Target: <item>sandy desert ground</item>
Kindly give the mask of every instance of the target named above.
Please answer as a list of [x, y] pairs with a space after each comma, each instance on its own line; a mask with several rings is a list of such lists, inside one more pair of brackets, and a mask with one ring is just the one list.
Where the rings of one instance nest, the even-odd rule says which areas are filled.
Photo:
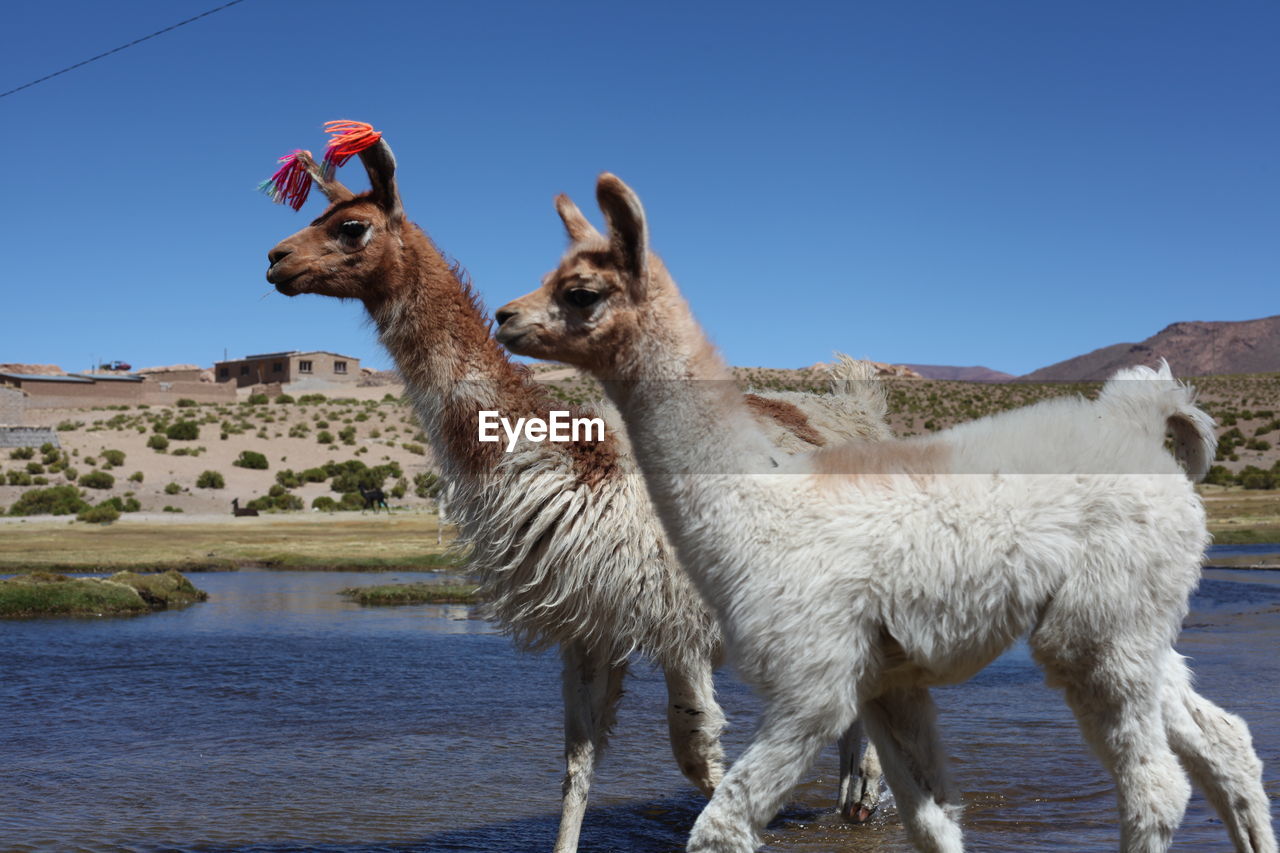
[[[185, 522], [212, 525], [232, 521], [231, 500], [238, 497], [242, 505], [280, 489], [278, 475], [354, 460], [368, 466], [397, 465], [400, 471], [382, 484], [392, 506], [417, 513], [433, 512], [435, 500], [415, 494], [416, 479], [434, 471], [430, 451], [412, 412], [402, 399], [403, 385], [332, 389], [320, 400], [249, 404], [250, 389], [242, 389], [237, 404], [28, 410], [27, 424], [54, 427], [67, 463], [78, 479], [93, 470], [104, 471], [114, 479], [109, 489], [82, 488], [86, 500], [94, 504], [109, 497], [134, 498], [142, 511], [129, 514], [119, 523], [168, 531]], [[1097, 384], [989, 384], [893, 378], [887, 380], [892, 425], [900, 435], [920, 434], [1055, 395], [1096, 390]], [[1196, 378], [1203, 405], [1219, 420], [1219, 435], [1231, 447], [1219, 464], [1232, 473], [1249, 466], [1272, 471], [1280, 461], [1280, 375]], [[1280, 541], [1280, 492], [1203, 486], [1215, 528], [1225, 541]], [[31, 487], [69, 484], [68, 471], [42, 469], [40, 452], [32, 459], [18, 459], [0, 450], [0, 524], [11, 539], [14, 524], [36, 523], [40, 517], [4, 518], [2, 512]], [[823, 389], [823, 372], [818, 366], [796, 370], [741, 368], [738, 372], [744, 387]], [[569, 369], [540, 365], [535, 371], [562, 400], [576, 402], [598, 398], [598, 387]], [[322, 482], [285, 483], [308, 511], [291, 516], [332, 517], [309, 511], [317, 497], [341, 498], [330, 478]], [[200, 436], [193, 440], [171, 440], [163, 451], [148, 446], [148, 440], [179, 420], [197, 422]], [[269, 466], [263, 471], [232, 464], [246, 451], [263, 454]], [[211, 471], [224, 478], [222, 488], [199, 487], [201, 474]], [[109, 466], [106, 451], [124, 453], [121, 465]], [[404, 495], [391, 495], [398, 485]]]
[[[393, 505], [421, 509], [435, 504], [414, 494], [413, 477], [431, 470], [429, 451], [409, 408], [399, 402], [402, 386], [344, 389], [326, 394], [327, 400], [316, 404], [246, 405], [247, 392], [237, 405], [204, 404], [188, 408], [166, 407], [110, 409], [36, 409], [27, 411], [27, 426], [52, 426], [78, 475], [102, 468], [102, 452], [115, 449], [125, 454], [124, 464], [108, 470], [116, 482], [110, 489], [84, 489], [91, 503], [132, 491], [146, 513], [161, 513], [167, 505], [188, 514], [231, 514], [231, 498], [239, 498], [241, 505], [268, 492], [282, 469], [296, 471], [356, 459], [370, 467], [395, 462], [400, 465], [407, 488], [404, 498], [388, 499]], [[199, 438], [189, 441], [171, 440], [163, 453], [147, 447], [157, 421], [196, 420], [199, 424]], [[291, 489], [309, 507], [315, 498], [325, 495], [338, 499], [329, 482], [307, 483]], [[269, 467], [265, 470], [253, 470], [232, 465], [244, 450], [266, 455]], [[29, 486], [0, 485], [0, 506], [10, 506]], [[196, 487], [204, 470], [221, 473], [226, 485], [218, 489]], [[0, 452], [0, 471], [25, 470], [30, 461], [10, 459], [8, 452]], [[69, 482], [62, 473], [46, 474], [50, 486]], [[339, 436], [343, 429], [353, 429], [349, 445]], [[169, 495], [164, 487], [176, 482], [181, 491]], [[327, 444], [317, 440], [324, 431], [334, 438]], [[396, 481], [390, 478], [383, 487], [388, 493]], [[141, 484], [127, 478], [141, 472]]]

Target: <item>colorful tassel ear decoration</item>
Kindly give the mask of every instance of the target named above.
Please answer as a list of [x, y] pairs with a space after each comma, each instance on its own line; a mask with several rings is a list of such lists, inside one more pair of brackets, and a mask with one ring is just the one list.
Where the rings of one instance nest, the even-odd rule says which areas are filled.
[[325, 130], [334, 137], [328, 142], [324, 158], [325, 177], [331, 176], [337, 167], [341, 167], [351, 158], [375, 144], [382, 136], [381, 132], [374, 131], [371, 125], [361, 122], [346, 120], [325, 122]]
[[[259, 185], [259, 190], [270, 196], [275, 203], [286, 204], [296, 211], [302, 207], [309, 193], [313, 180], [299, 159], [298, 154], [303, 152], [296, 150], [279, 159], [281, 166], [270, 178]], [[311, 152], [305, 152], [309, 157]]]
[[[325, 122], [325, 130], [333, 136], [328, 142], [322, 166], [321, 179], [325, 183], [331, 179], [336, 168], [342, 166], [351, 158], [378, 142], [382, 135], [366, 123], [346, 120]], [[271, 197], [276, 203], [287, 204], [295, 210], [299, 210], [308, 196], [313, 180], [311, 173], [298, 157], [303, 153], [310, 162], [311, 156], [310, 151], [297, 150], [279, 159], [280, 167], [268, 180], [259, 185], [259, 190]]]

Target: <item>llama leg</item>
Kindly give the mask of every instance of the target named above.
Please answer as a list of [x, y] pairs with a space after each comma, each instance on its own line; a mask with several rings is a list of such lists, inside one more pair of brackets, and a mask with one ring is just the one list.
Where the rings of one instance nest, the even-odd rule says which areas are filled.
[[936, 709], [928, 691], [922, 688], [889, 691], [865, 705], [863, 710], [868, 734], [879, 751], [885, 778], [895, 797], [905, 828], [915, 847], [928, 853], [960, 853], [963, 849], [962, 832], [957, 820], [959, 800], [936, 726]]
[[665, 671], [668, 699], [667, 712], [671, 745], [678, 765], [685, 776], [710, 798], [723, 776], [724, 754], [719, 739], [725, 724], [725, 717], [715, 698], [712, 665], [703, 658], [687, 669], [668, 666]]
[[608, 734], [614, 722], [617, 703], [621, 696], [626, 664], [611, 665], [605, 655], [588, 651], [577, 645], [561, 647], [564, 664], [562, 676], [565, 712], [565, 745], [566, 771], [562, 792], [562, 811], [558, 836], [553, 853], [574, 853], [577, 849], [579, 836], [594, 768], [605, 748]]
[[855, 721], [839, 739], [840, 762], [838, 800], [838, 810], [845, 820], [854, 823], [865, 823], [878, 806], [883, 774], [878, 754], [873, 743], [869, 742], [861, 755], [861, 762], [857, 761], [863, 737], [863, 728], [860, 721]]
[[803, 708], [770, 707], [751, 745], [733, 765], [693, 826], [687, 848], [688, 853], [751, 853], [758, 844], [757, 832], [777, 811], [788, 794], [825, 744], [831, 741], [852, 722], [853, 708], [851, 702], [834, 711], [820, 705]]
[[1194, 781], [1203, 791], [1227, 827], [1239, 853], [1276, 853], [1277, 845], [1270, 815], [1270, 803], [1262, 783], [1262, 765], [1253, 748], [1248, 727], [1242, 719], [1225, 711], [1195, 692], [1191, 684], [1191, 674], [1180, 656], [1171, 651], [1166, 659], [1163, 704], [1164, 721], [1170, 745]]
[[1065, 686], [1065, 696], [1085, 738], [1115, 780], [1120, 818], [1120, 850], [1124, 853], [1162, 853], [1167, 850], [1184, 813], [1190, 793], [1189, 783], [1166, 735], [1162, 703], [1163, 684], [1162, 653], [1140, 653], [1117, 638], [1093, 639], [1084, 647], [1051, 650], [1034, 634], [1031, 642], [1048, 673], [1051, 684]]

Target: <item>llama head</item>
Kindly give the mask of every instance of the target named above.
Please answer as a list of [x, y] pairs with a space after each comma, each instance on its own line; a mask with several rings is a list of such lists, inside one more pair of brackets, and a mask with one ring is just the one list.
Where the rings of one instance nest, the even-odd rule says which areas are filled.
[[637, 195], [615, 175], [604, 173], [597, 182], [597, 199], [607, 224], [607, 234], [600, 234], [566, 195], [557, 196], [556, 207], [572, 243], [557, 268], [543, 278], [540, 288], [504, 306], [495, 313], [499, 325], [495, 337], [516, 354], [560, 361], [591, 370], [607, 369], [610, 359], [619, 353], [619, 346], [669, 289], [660, 261], [649, 253], [645, 214]]
[[[375, 140], [357, 153], [369, 174], [371, 190], [360, 194], [353, 193], [332, 177], [331, 169], [316, 164], [305, 150], [293, 153], [304, 182], [300, 191], [291, 188], [294, 200], [299, 207], [312, 180], [331, 203], [328, 208], [308, 226], [276, 245], [268, 254], [270, 265], [265, 278], [286, 296], [310, 293], [340, 298], [380, 300], [399, 278], [392, 275], [403, 249], [401, 233], [406, 224], [395, 178], [396, 159], [387, 143], [375, 134]], [[340, 165], [341, 160], [330, 157], [329, 161]]]

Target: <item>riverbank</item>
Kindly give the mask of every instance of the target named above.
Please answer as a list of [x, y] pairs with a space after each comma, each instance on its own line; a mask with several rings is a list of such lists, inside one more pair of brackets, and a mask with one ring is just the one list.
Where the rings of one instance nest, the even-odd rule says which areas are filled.
[[1280, 543], [1280, 490], [1250, 490], [1201, 485], [1199, 489], [1204, 500], [1210, 528], [1215, 544], [1230, 545]]
[[83, 525], [52, 517], [0, 519], [0, 574], [40, 571], [65, 572], [165, 571], [173, 568], [183, 572], [223, 571], [255, 566], [284, 570], [341, 571], [425, 570], [456, 565], [459, 560], [447, 551], [453, 540], [453, 529], [446, 525], [441, 532], [438, 515], [426, 510], [375, 514], [296, 513], [237, 518], [227, 515], [127, 514], [111, 525]]
[[[223, 571], [255, 566], [284, 570], [343, 571], [402, 571], [452, 567], [460, 561], [448, 551], [455, 533], [432, 511], [424, 509], [383, 513], [286, 513], [247, 517], [215, 514], [128, 513], [111, 525], [76, 524], [63, 517], [0, 518], [0, 574], [36, 571], [69, 572], [162, 571], [174, 569], [184, 572]], [[1253, 491], [1207, 486], [1201, 487], [1216, 545], [1280, 543], [1280, 491]], [[1232, 562], [1242, 568], [1273, 566], [1279, 558], [1269, 555]]]

